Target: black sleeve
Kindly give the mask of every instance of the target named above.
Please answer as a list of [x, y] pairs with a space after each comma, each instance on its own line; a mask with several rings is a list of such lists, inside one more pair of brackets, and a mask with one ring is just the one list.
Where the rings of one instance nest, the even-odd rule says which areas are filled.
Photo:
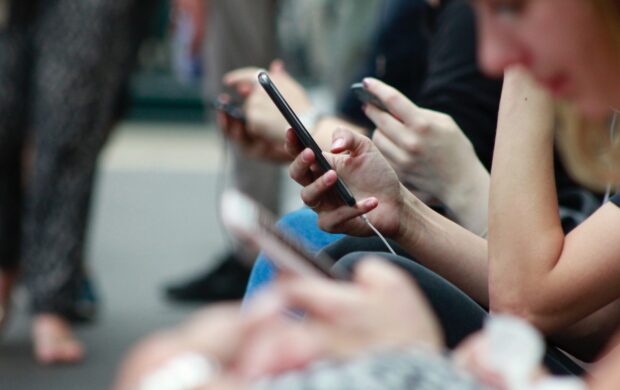
[[[427, 6], [425, 0], [387, 0], [383, 6], [383, 10], [376, 28], [371, 49], [363, 65], [351, 79], [351, 83], [358, 82], [365, 77], [376, 77], [399, 90], [411, 99], [418, 93], [426, 77], [428, 36], [426, 29], [425, 20]], [[348, 88], [343, 94], [338, 105], [338, 112], [345, 118], [364, 127], [372, 128], [373, 124], [366, 118], [361, 109], [361, 103]], [[384, 58], [384, 72], [380, 75], [377, 71], [377, 58]]]
[[615, 194], [610, 200], [612, 202], [615, 204], [620, 207], [620, 193]]
[[473, 144], [479, 158], [488, 169], [491, 165], [498, 111], [502, 84], [501, 80], [490, 79], [481, 73], [477, 63], [477, 44], [475, 16], [467, 1], [463, 0], [453, 0], [445, 2], [435, 22], [435, 31], [430, 41], [429, 52], [428, 72], [426, 80], [415, 102], [422, 107], [445, 113], [453, 118]]

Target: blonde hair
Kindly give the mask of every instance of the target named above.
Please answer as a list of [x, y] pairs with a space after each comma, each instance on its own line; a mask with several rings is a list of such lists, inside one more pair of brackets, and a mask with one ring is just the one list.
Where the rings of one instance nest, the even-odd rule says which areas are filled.
[[[604, 191], [608, 185], [616, 186], [620, 185], [620, 126], [616, 126], [616, 129], [610, 130], [613, 112], [610, 107], [610, 116], [607, 120], [593, 121], [584, 119], [568, 103], [558, 103], [558, 121], [557, 144], [565, 166], [578, 182], [596, 191]], [[602, 22], [609, 28], [611, 38], [620, 53], [620, 0], [591, 0], [593, 5], [599, 14]]]

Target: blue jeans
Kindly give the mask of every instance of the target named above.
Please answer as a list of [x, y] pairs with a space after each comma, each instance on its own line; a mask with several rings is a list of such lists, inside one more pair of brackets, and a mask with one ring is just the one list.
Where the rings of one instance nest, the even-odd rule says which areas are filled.
[[[343, 235], [327, 233], [319, 229], [317, 221], [319, 216], [309, 208], [303, 208], [288, 214], [281, 218], [277, 225], [294, 237], [299, 237], [303, 239], [303, 245], [307, 248], [310, 253], [316, 253], [328, 245], [343, 237]], [[244, 298], [244, 303], [262, 287], [266, 285], [277, 276], [277, 271], [270, 260], [261, 252], [255, 262], [250, 277]]]

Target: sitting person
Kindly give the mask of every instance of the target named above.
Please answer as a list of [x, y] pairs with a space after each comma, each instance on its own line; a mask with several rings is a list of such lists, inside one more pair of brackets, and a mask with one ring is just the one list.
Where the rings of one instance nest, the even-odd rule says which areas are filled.
[[[327, 154], [339, 176], [345, 180], [359, 199], [355, 207], [344, 206], [329, 191], [337, 176], [333, 170], [318, 176], [311, 169], [314, 157], [310, 150], [302, 150], [291, 133], [286, 147], [298, 156], [292, 164], [291, 175], [304, 184], [304, 199], [311, 204], [320, 200], [319, 213], [321, 227], [371, 234], [357, 216], [367, 214], [376, 225], [430, 264], [444, 268], [444, 273], [479, 301], [490, 300], [494, 310], [519, 313], [549, 334], [587, 317], [589, 335], [609, 339], [614, 330], [614, 306], [610, 306], [617, 298], [619, 240], [614, 240], [618, 222], [617, 197], [565, 237], [554, 204], [552, 168], [553, 99], [538, 89], [527, 73], [517, 66], [506, 74], [491, 190], [488, 257], [486, 241], [431, 210], [399, 183], [395, 173], [369, 140], [346, 130], [335, 132], [333, 155]], [[167, 335], [157, 357], [149, 347], [162, 345], [156, 340], [131, 358], [119, 385], [134, 388], [143, 376], [172, 354], [190, 350], [219, 358], [223, 368], [209, 385], [218, 388], [248, 388], [256, 377], [286, 372], [322, 358], [352, 359], [364, 353], [423, 344], [432, 351], [441, 348], [441, 336], [419, 292], [396, 270], [383, 262], [359, 263], [353, 284], [295, 277], [276, 285], [269, 297], [243, 321], [237, 311], [208, 318], [209, 327], [186, 328], [186, 332]], [[620, 31], [620, 8], [615, 0], [562, 0], [509, 2], [501, 4], [487, 0], [476, 0], [483, 42], [480, 56], [487, 72], [497, 72], [514, 65], [526, 65], [538, 80], [545, 81], [542, 69], [553, 69], [563, 76], [545, 84], [547, 88], [573, 102], [579, 114], [591, 120], [606, 114], [611, 106], [620, 106], [618, 41], [612, 32]], [[562, 135], [568, 162], [588, 161], [588, 166], [581, 165], [591, 182], [616, 184], [620, 178], [619, 165], [599, 164], [583, 147], [576, 156], [569, 146], [580, 145], [579, 139], [599, 140], [609, 135], [588, 126]], [[620, 380], [616, 371], [620, 349], [611, 342], [612, 349], [596, 367], [598, 372], [589, 379], [588, 389], [616, 389]], [[304, 322], [283, 320], [280, 313], [291, 306], [306, 311]], [[382, 98], [379, 83], [369, 80], [368, 88]], [[443, 381], [437, 380], [424, 388], [445, 388]], [[341, 370], [343, 381], [350, 380], [350, 371]], [[398, 116], [407, 123], [415, 116]], [[588, 47], [589, 56], [583, 56], [582, 49]], [[520, 258], [511, 258], [519, 250]], [[407, 359], [413, 370], [413, 359]], [[180, 374], [177, 381], [188, 377]]]
[[[540, 296], [542, 285], [533, 289], [530, 281], [544, 278], [575, 278], [574, 274], [549, 273], [561, 253], [585, 259], [593, 256], [581, 248], [591, 251], [593, 239], [615, 241], [609, 236], [612, 219], [601, 225], [601, 231], [590, 230], [591, 222], [614, 211], [614, 206], [608, 203], [587, 220], [587, 224], [564, 236], [554, 195], [552, 158], [554, 121], [553, 100], [535, 88], [522, 71], [512, 71], [513, 84], [505, 90], [503, 115], [498, 132], [512, 134], [496, 144], [495, 164], [502, 160], [501, 170], [494, 164], [494, 178], [498, 183], [490, 193], [502, 194], [496, 202], [502, 205], [489, 220], [499, 225], [499, 242], [507, 242], [507, 251], [501, 244], [494, 249], [499, 261], [497, 268], [489, 268], [502, 276], [491, 280], [491, 297], [496, 293], [499, 310], [515, 310], [522, 315], [531, 315], [532, 305], [536, 307], [535, 323], [566, 349], [585, 359], [592, 359], [608, 341], [617, 324], [617, 312], [613, 290], [601, 290], [598, 281], [583, 279], [585, 290], [571, 289], [572, 294], [566, 295], [560, 286], [567, 287], [568, 280], [558, 281], [554, 291], [547, 283]], [[348, 132], [339, 132], [335, 137], [333, 152], [339, 153], [347, 151], [353, 154], [338, 156], [332, 162], [333, 166], [348, 168], [338, 173], [356, 194], [370, 196], [366, 204], [361, 197], [358, 208], [338, 207], [324, 191], [333, 183], [334, 173], [329, 172], [315, 182], [308, 179], [313, 158], [308, 152], [302, 152], [291, 166], [292, 176], [307, 187], [303, 191], [304, 202], [319, 211], [319, 222], [322, 228], [357, 235], [371, 233], [357, 217], [377, 208], [369, 217], [381, 231], [391, 236], [419, 261], [456, 285], [482, 305], [489, 303], [487, 280], [487, 243], [432, 212], [408, 192], [398, 188], [397, 182], [367, 140]], [[584, 114], [603, 114], [605, 105], [584, 91]], [[380, 83], [370, 80], [368, 89], [385, 101], [395, 102], [393, 93], [383, 94]], [[609, 248], [609, 253], [597, 249], [597, 261], [609, 261], [614, 258], [612, 245], [601, 242], [595, 248]], [[415, 121], [415, 111], [404, 112], [392, 105], [389, 109], [405, 121]], [[589, 278], [601, 271], [590, 264], [578, 274]], [[565, 317], [557, 313], [557, 302], [572, 303]], [[544, 246], [531, 245], [536, 239], [534, 231], [546, 238]], [[612, 63], [614, 55], [601, 55], [601, 60]], [[515, 275], [515, 264], [529, 264]], [[516, 141], [529, 133], [528, 143]], [[510, 281], [511, 288], [507, 288], [498, 280]], [[545, 228], [551, 236], [547, 238], [539, 229]], [[528, 237], [515, 246], [515, 238]], [[536, 298], [524, 299], [536, 290]], [[617, 181], [613, 175], [607, 174], [611, 183]], [[518, 144], [523, 153], [515, 153]], [[494, 265], [492, 252], [488, 262]], [[534, 160], [548, 165], [531, 164]], [[355, 166], [356, 175], [348, 170]], [[490, 250], [493, 236], [489, 234]], [[535, 267], [527, 262], [537, 262]], [[582, 295], [586, 290], [592, 295]], [[363, 165], [353, 162], [359, 159]], [[606, 166], [606, 172], [614, 172]], [[535, 269], [540, 273], [532, 275]]]
[[[501, 82], [483, 76], [476, 65], [475, 52], [475, 21], [469, 5], [461, 0], [450, 1], [435, 12], [424, 1], [391, 1], [388, 13], [378, 30], [375, 47], [363, 69], [354, 80], [360, 80], [363, 75], [379, 73], [375, 66], [376, 58], [380, 53], [385, 62], [383, 78], [400, 86], [406, 95], [425, 106], [425, 117], [428, 122], [440, 121], [426, 144], [425, 155], [445, 156], [442, 167], [428, 164], [424, 167], [417, 166], [418, 174], [444, 177], [446, 168], [454, 169], [449, 179], [470, 178], [470, 183], [444, 180], [442, 193], [412, 178], [411, 170], [413, 163], [405, 146], [396, 148], [381, 127], [369, 121], [361, 110], [361, 103], [349, 92], [339, 106], [339, 116], [324, 116], [319, 120], [306, 125], [323, 148], [328, 150], [333, 130], [341, 125], [368, 134], [367, 127], [378, 126], [374, 138], [408, 186], [417, 188], [428, 200], [439, 198], [444, 208], [461, 223], [480, 234], [486, 232], [486, 209], [477, 205], [486, 203], [488, 176], [490, 165]], [[247, 68], [232, 72], [225, 78], [225, 82], [248, 92], [245, 108], [248, 118], [247, 132], [237, 121], [222, 116], [222, 126], [235, 142], [245, 145], [248, 153], [253, 154], [266, 150], [272, 153], [265, 158], [282, 159], [281, 145], [287, 124], [262, 90], [255, 87], [256, 69]], [[316, 225], [316, 213], [308, 209], [303, 209], [283, 217], [280, 225], [295, 234], [303, 235], [315, 252], [343, 236], [322, 232]], [[312, 117], [312, 104], [303, 90], [285, 71], [277, 61], [271, 68], [271, 76], [293, 108], [304, 117]], [[273, 277], [273, 267], [262, 254], [255, 264], [248, 288], [248, 295]], [[403, 137], [411, 139], [409, 132], [398, 130]], [[453, 121], [437, 112], [449, 113]], [[394, 140], [393, 129], [385, 129]], [[428, 31], [433, 24], [432, 34]]]
[[[453, 352], [445, 351], [443, 334], [432, 311], [418, 287], [399, 269], [379, 260], [367, 259], [357, 266], [353, 283], [337, 283], [321, 278], [290, 275], [287, 280], [281, 280], [252, 302], [251, 309], [241, 314], [236, 304], [221, 305], [204, 310], [182, 326], [155, 334], [136, 346], [122, 365], [115, 385], [116, 390], [151, 389], [288, 389], [381, 388], [409, 390], [414, 389], [502, 389], [515, 387], [539, 389], [553, 388], [585, 389], [587, 384], [576, 378], [551, 376], [537, 365], [542, 351], [541, 337], [523, 321], [504, 317], [491, 320], [483, 331], [467, 339]], [[588, 379], [588, 388], [595, 390], [614, 388], [617, 382], [618, 349], [614, 349], [595, 368], [595, 375]], [[291, 305], [304, 308], [309, 315], [305, 322], [299, 322], [281, 314]], [[513, 348], [519, 348], [522, 354], [515, 356]], [[522, 364], [521, 370], [515, 367], [516, 362]], [[501, 336], [511, 336], [507, 341]]]
[[[478, 69], [475, 57], [476, 40], [474, 16], [466, 1], [446, 1], [431, 19], [427, 20], [428, 6], [421, 2], [393, 1], [391, 9], [378, 32], [377, 45], [362, 74], [373, 71], [377, 53], [385, 53], [385, 79], [400, 84], [405, 95], [427, 108], [419, 111], [430, 128], [425, 137], [420, 137], [419, 128], [405, 128], [396, 124], [385, 126], [384, 122], [369, 122], [377, 127], [373, 139], [407, 186], [417, 190], [416, 194], [422, 199], [439, 201], [441, 209], [461, 225], [482, 236], [487, 229], [488, 170], [490, 166], [501, 82], [485, 77]], [[247, 68], [230, 73], [224, 80], [247, 94], [245, 109], [248, 117], [247, 130], [241, 123], [221, 115], [222, 127], [232, 140], [245, 146], [247, 153], [281, 161], [288, 159], [280, 144], [287, 124], [262, 90], [255, 87], [256, 69]], [[559, 165], [556, 180], [561, 199], [564, 224], [568, 231], [598, 206], [592, 195], [572, 182]], [[323, 148], [329, 149], [332, 131], [339, 126], [353, 127], [347, 119], [355, 120], [354, 130], [366, 133], [358, 100], [349, 93], [339, 107], [340, 117], [326, 116], [307, 125]], [[303, 209], [283, 217], [280, 225], [295, 235], [303, 236], [311, 245], [310, 250], [317, 251], [343, 237], [320, 230], [316, 225], [317, 215], [311, 209]], [[295, 110], [304, 116], [312, 118], [312, 104], [303, 90], [285, 71], [281, 63], [276, 62], [272, 67], [271, 76]], [[274, 270], [267, 258], [262, 254], [256, 262], [249, 282], [247, 296], [273, 278]], [[420, 36], [420, 26], [435, 25], [434, 34]], [[400, 63], [410, 64], [412, 70], [408, 75]]]

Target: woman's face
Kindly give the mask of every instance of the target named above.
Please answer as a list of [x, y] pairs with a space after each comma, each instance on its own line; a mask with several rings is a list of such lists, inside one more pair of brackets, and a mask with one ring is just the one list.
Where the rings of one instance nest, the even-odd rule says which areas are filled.
[[611, 107], [620, 108], [620, 49], [615, 44], [608, 29], [589, 0], [472, 0], [478, 19], [480, 41], [479, 50], [479, 60], [484, 71], [492, 75], [500, 76], [506, 67], [517, 64], [527, 67], [538, 81], [557, 96], [572, 101], [587, 116], [598, 117], [608, 114]]

